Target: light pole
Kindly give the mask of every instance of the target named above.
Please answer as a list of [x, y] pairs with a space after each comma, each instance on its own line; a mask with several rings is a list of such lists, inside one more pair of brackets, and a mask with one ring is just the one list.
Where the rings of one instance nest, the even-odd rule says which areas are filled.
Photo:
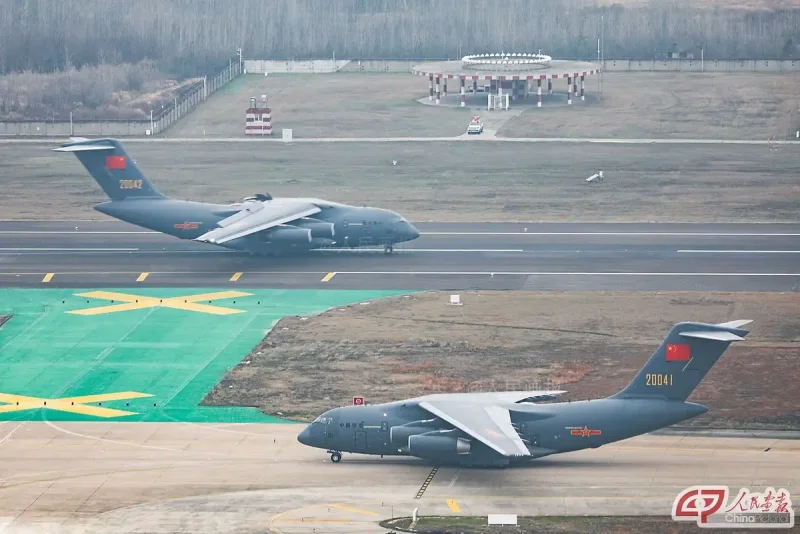
[[242, 71], [242, 48], [237, 48], [237, 53], [239, 60], [239, 72], [241, 75]]

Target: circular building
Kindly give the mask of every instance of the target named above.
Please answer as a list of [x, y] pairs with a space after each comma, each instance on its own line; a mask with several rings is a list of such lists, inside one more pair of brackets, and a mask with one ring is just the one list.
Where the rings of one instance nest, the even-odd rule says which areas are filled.
[[[466, 106], [466, 86], [469, 81], [471, 94], [485, 94], [488, 109], [509, 107], [511, 102], [526, 98], [535, 91], [538, 97], [537, 107], [542, 107], [542, 85], [546, 81], [548, 94], [553, 95], [554, 80], [562, 80], [566, 87], [565, 101], [571, 105], [573, 97], [585, 100], [585, 78], [600, 73], [600, 67], [594, 63], [577, 61], [554, 60], [549, 56], [539, 53], [501, 53], [464, 56], [460, 61], [444, 61], [422, 64], [412, 67], [412, 73], [429, 77], [429, 101], [440, 104], [442, 97], [448, 94], [448, 79], [458, 79], [460, 84], [460, 107]], [[580, 94], [578, 90], [578, 80], [580, 80]]]

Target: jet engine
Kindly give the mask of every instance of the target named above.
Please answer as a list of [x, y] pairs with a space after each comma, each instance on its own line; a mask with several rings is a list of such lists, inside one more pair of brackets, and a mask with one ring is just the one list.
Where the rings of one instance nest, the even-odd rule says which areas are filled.
[[302, 228], [311, 230], [313, 238], [333, 238], [335, 234], [335, 229], [333, 223], [321, 221], [313, 218], [304, 218], [293, 223], [293, 225]]
[[470, 453], [471, 444], [469, 440], [450, 436], [432, 435], [423, 435], [411, 435], [408, 440], [408, 451], [411, 455], [424, 458], [435, 458], [455, 454], [462, 455]]
[[418, 426], [395, 426], [390, 429], [390, 440], [392, 444], [398, 447], [407, 447], [411, 436], [422, 434], [430, 432], [430, 428], [426, 428]]
[[312, 233], [309, 229], [288, 225], [281, 225], [262, 233], [263, 241], [275, 243], [292, 244], [300, 244], [311, 243], [312, 239]]
[[415, 421], [401, 425], [390, 427], [390, 442], [395, 446], [404, 448], [408, 446], [408, 441], [410, 436], [419, 434], [430, 433], [431, 431], [440, 430], [440, 421], [435, 418]]

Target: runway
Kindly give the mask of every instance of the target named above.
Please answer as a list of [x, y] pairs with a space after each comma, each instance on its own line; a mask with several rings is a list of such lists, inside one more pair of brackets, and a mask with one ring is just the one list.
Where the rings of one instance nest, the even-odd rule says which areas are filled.
[[139, 285], [183, 287], [234, 285], [275, 288], [451, 290], [487, 289], [515, 290], [800, 291], [800, 224], [668, 224], [622, 223], [616, 224], [552, 223], [415, 223], [422, 233], [419, 239], [399, 246], [391, 256], [375, 249], [313, 252], [310, 256], [283, 258], [254, 257], [209, 245], [180, 240], [119, 222], [0, 222], [0, 287], [127, 287]]
[[381, 519], [410, 515], [416, 507], [421, 515], [485, 515], [489, 513], [513, 513], [521, 515], [667, 515], [678, 492], [696, 484], [728, 485], [733, 493], [743, 487], [760, 492], [767, 485], [796, 493], [800, 472], [800, 451], [797, 440], [647, 435], [589, 450], [543, 458], [525, 467], [500, 470], [439, 468], [422, 491], [423, 482], [432, 474], [432, 465], [417, 459], [344, 455], [340, 464], [332, 464], [324, 450], [307, 448], [296, 441], [301, 425], [245, 424], [220, 425], [179, 423], [71, 423], [47, 421], [0, 424], [0, 528], [9, 533], [37, 531], [80, 532], [165, 532], [378, 533], [387, 531], [376, 526]]

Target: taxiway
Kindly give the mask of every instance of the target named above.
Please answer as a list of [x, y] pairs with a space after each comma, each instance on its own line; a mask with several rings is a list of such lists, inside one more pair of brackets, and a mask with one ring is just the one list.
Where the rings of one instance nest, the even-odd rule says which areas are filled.
[[489, 513], [516, 513], [522, 515], [669, 515], [673, 500], [682, 489], [698, 484], [727, 484], [736, 492], [742, 486], [760, 491], [764, 484], [796, 493], [800, 472], [800, 442], [795, 440], [647, 435], [596, 449], [544, 458], [524, 467], [498, 470], [439, 468], [422, 492], [421, 488], [434, 467], [422, 460], [345, 455], [340, 464], [332, 464], [323, 450], [307, 448], [296, 442], [299, 424], [221, 425], [178, 423], [80, 423], [50, 422], [0, 423], [0, 531], [29, 532], [33, 527], [66, 533], [89, 532], [325, 532], [334, 533], [385, 532], [377, 523], [388, 517], [410, 515], [415, 507], [424, 515], [485, 515]]
[[471, 289], [584, 290], [796, 291], [800, 289], [800, 224], [796, 224], [496, 223], [414, 223], [423, 234], [418, 240], [398, 246], [392, 256], [375, 249], [320, 251], [304, 257], [261, 258], [151, 232], [120, 222], [0, 222], [0, 287], [94, 287], [146, 285], [184, 287], [216, 286], [235, 283], [251, 287], [290, 288], [464, 290]]

